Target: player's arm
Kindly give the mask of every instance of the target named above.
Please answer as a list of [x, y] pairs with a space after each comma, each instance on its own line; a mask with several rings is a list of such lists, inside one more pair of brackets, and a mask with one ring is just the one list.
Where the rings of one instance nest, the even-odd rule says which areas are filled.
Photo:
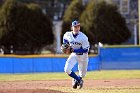
[[67, 38], [67, 34], [65, 33], [63, 37], [63, 44], [69, 44], [69, 42]]
[[67, 38], [67, 33], [65, 33], [63, 37], [63, 42], [61, 46], [61, 51], [66, 54], [67, 54], [71, 53], [70, 48], [69, 42]]

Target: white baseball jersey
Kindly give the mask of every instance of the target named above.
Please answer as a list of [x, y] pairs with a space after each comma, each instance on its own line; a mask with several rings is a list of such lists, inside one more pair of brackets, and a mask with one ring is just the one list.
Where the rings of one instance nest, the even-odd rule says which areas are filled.
[[74, 49], [80, 49], [82, 47], [84, 49], [89, 49], [89, 44], [87, 36], [83, 33], [81, 32], [80, 31], [76, 37], [73, 36], [72, 32], [66, 32], [64, 35], [63, 40], [66, 40], [66, 42], [69, 42], [70, 46]]
[[[80, 77], [84, 77], [86, 75], [88, 62], [88, 54], [89, 46], [88, 37], [83, 33], [79, 31], [79, 32], [75, 37], [72, 32], [66, 32], [64, 35], [63, 39], [63, 43], [69, 43], [72, 48], [75, 49], [79, 49], [79, 50], [81, 49], [82, 54], [80, 54], [80, 55], [76, 52], [71, 53], [69, 57], [66, 62], [65, 67], [64, 69], [66, 73], [70, 74], [72, 69], [77, 62], [78, 62], [78, 66], [79, 74]], [[85, 50], [87, 51], [82, 51]]]

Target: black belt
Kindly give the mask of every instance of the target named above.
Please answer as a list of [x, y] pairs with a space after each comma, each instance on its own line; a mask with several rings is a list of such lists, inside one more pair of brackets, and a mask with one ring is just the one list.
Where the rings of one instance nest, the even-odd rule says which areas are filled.
[[76, 53], [76, 55], [83, 55], [83, 53]]

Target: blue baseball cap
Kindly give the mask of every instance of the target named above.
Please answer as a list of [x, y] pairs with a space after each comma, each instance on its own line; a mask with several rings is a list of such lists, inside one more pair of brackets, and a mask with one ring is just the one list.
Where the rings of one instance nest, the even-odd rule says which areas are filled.
[[75, 21], [72, 22], [72, 26], [77, 26], [81, 24], [79, 22], [75, 20]]

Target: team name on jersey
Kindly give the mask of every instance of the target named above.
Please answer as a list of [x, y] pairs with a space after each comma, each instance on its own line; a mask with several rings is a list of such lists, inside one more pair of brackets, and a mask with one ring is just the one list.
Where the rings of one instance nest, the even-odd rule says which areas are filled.
[[83, 45], [81, 43], [77, 42], [73, 42], [75, 41], [71, 42], [70, 43], [70, 44], [77, 45]]

